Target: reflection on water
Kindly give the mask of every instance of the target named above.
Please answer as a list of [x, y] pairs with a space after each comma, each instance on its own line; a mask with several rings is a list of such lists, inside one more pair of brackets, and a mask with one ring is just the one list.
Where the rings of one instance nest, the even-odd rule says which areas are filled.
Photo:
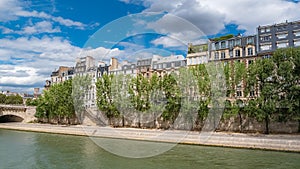
[[165, 153], [151, 158], [135, 159], [121, 157], [110, 153], [100, 148], [92, 141], [87, 137], [51, 134], [24, 132], [4, 130], [0, 129], [0, 168], [27, 169], [38, 168], [36, 169], [47, 168], [51, 169], [58, 168], [68, 168], [72, 169], [91, 168], [116, 169], [120, 168], [125, 169], [160, 169], [182, 169], [187, 168], [191, 169], [206, 168], [257, 168], [300, 168], [300, 153], [291, 153], [268, 151], [237, 149], [228, 148], [210, 147], [197, 146], [179, 145]]

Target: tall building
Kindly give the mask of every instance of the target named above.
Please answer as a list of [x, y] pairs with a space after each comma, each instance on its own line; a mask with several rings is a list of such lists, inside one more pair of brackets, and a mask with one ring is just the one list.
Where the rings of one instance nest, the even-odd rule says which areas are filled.
[[263, 57], [265, 58], [270, 57], [275, 50], [280, 48], [295, 47], [299, 47], [300, 45], [300, 21], [288, 22], [287, 20], [286, 22], [277, 24], [261, 26], [260, 25], [257, 29], [257, 47], [258, 55]]
[[151, 76], [151, 71], [152, 57], [150, 58], [141, 58], [137, 60], [137, 64], [136, 66], [137, 70], [137, 74], [140, 74], [144, 76], [145, 77], [150, 78]]
[[191, 43], [189, 44], [188, 45], [188, 53], [186, 58], [187, 62], [187, 66], [194, 66], [200, 64], [207, 63], [208, 61], [209, 56], [209, 52], [208, 43], [204, 44], [194, 45]]
[[210, 44], [211, 46], [209, 61], [223, 61], [226, 63], [234, 61], [240, 61], [244, 62], [247, 66], [252, 63], [255, 59], [257, 55], [256, 54], [256, 37], [255, 35], [245, 36], [238, 35], [227, 39], [219, 40], [212, 40]]
[[[257, 57], [256, 48], [256, 36], [254, 35], [247, 36], [243, 36], [239, 34], [239, 35], [226, 38], [221, 37], [216, 40], [212, 40], [210, 44], [211, 46], [210, 54], [210, 58], [209, 61], [212, 62], [216, 62], [220, 61], [225, 63], [223, 64], [230, 64], [233, 66], [234, 62], [238, 62], [243, 63], [247, 67], [252, 63], [254, 62]], [[245, 81], [242, 80], [239, 84], [234, 85], [235, 91], [235, 92], [227, 96], [230, 98], [235, 100], [236, 99], [244, 99], [249, 96], [245, 96], [244, 92], [245, 86], [246, 86]]]
[[72, 79], [72, 78], [74, 74], [74, 67], [72, 67], [60, 66], [58, 70], [52, 72], [51, 75], [51, 84], [54, 84], [63, 82], [67, 80]]
[[180, 68], [186, 66], [186, 59], [181, 55], [173, 55], [166, 57], [161, 56], [157, 55], [154, 55], [152, 59], [151, 70], [151, 74], [156, 73], [159, 77], [163, 77], [165, 74], [169, 74], [173, 72], [176, 73], [177, 73]]
[[91, 68], [95, 67], [95, 60], [94, 58], [90, 56], [85, 56], [87, 57], [77, 58], [76, 61], [75, 71], [76, 75], [82, 75]]

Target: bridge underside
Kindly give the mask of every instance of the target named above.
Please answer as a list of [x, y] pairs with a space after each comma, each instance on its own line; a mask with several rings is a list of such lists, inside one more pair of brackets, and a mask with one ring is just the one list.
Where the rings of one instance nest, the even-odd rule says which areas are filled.
[[0, 123], [15, 122], [22, 122], [24, 119], [21, 117], [13, 115], [4, 115], [0, 117]]

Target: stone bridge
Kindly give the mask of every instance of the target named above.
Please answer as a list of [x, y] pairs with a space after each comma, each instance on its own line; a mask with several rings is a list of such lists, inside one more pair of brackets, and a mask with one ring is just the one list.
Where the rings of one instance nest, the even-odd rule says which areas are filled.
[[36, 111], [35, 107], [31, 106], [17, 105], [4, 105], [0, 104], [0, 123], [7, 122], [23, 122], [25, 123], [33, 121], [37, 118], [34, 117]]

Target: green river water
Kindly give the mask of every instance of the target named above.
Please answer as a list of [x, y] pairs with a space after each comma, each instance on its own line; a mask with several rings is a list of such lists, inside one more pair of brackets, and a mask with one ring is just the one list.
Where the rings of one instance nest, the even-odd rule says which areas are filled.
[[0, 129], [0, 168], [3, 169], [80, 169], [168, 169], [211, 169], [219, 168], [222, 169], [244, 169], [248, 168], [259, 169], [263, 168], [276, 169], [295, 169], [300, 168], [300, 153], [293, 153], [255, 150], [226, 148], [201, 146], [179, 145], [168, 151], [160, 155], [151, 158], [135, 159], [121, 157], [110, 153], [97, 146], [87, 137], [40, 133], [6, 130]]

